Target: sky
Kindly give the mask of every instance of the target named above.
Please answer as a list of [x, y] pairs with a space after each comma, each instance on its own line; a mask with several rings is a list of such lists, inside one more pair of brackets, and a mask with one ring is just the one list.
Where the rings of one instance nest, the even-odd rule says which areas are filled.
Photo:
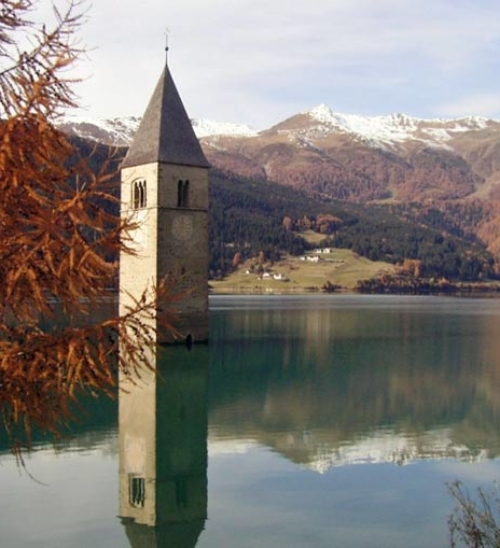
[[500, 119], [500, 0], [96, 0], [89, 8], [80, 34], [88, 53], [77, 69], [84, 80], [76, 88], [83, 109], [79, 114], [92, 118], [142, 115], [165, 63], [166, 34], [168, 29], [168, 64], [190, 117], [244, 124], [258, 130], [267, 128], [297, 113], [325, 103], [335, 112], [364, 115], [384, 115], [398, 112], [421, 118], [448, 118], [476, 115]]

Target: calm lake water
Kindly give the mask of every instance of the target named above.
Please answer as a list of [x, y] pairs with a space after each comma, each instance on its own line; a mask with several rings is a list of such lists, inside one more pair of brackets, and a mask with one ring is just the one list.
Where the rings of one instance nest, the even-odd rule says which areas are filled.
[[192, 350], [168, 349], [159, 361], [160, 380], [130, 389], [120, 402], [120, 422], [115, 401], [91, 401], [85, 404], [88, 411], [72, 429], [72, 435], [56, 446], [40, 441], [26, 461], [27, 472], [19, 469], [5, 446], [0, 456], [0, 547], [5, 548], [139, 547], [208, 548], [233, 547], [447, 547], [447, 519], [454, 506], [445, 485], [459, 479], [471, 488], [500, 479], [500, 300], [427, 297], [333, 296], [300, 297], [211, 297], [211, 345]]

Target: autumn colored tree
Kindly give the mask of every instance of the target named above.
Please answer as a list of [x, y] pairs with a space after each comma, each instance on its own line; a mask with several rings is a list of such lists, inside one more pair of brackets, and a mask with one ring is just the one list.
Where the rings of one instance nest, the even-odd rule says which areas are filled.
[[233, 257], [232, 264], [233, 269], [235, 269], [241, 264], [242, 260], [242, 256], [240, 252], [236, 252]]
[[[147, 319], [155, 314], [156, 303], [143, 297], [121, 317], [112, 314], [99, 320], [95, 312], [110, 295], [110, 288], [117, 283], [117, 254], [126, 243], [130, 223], [108, 212], [117, 199], [111, 191], [117, 179], [110, 168], [112, 161], [96, 174], [89, 169], [88, 158], [74, 160], [76, 152], [65, 135], [53, 125], [64, 110], [76, 106], [68, 71], [82, 53], [77, 37], [85, 7], [80, 0], [68, 0], [63, 12], [53, 5], [55, 23], [51, 27], [29, 20], [40, 0], [2, 0], [0, 7], [0, 207], [0, 416], [12, 444], [29, 444], [32, 425], [55, 434], [69, 414], [79, 392], [111, 392], [115, 384], [117, 368], [128, 372], [144, 366], [144, 349], [155, 342]], [[164, 296], [169, 288], [162, 288]]]
[[330, 234], [336, 231], [343, 223], [341, 219], [333, 215], [329, 214], [318, 214], [316, 218], [316, 231], [322, 234]]
[[304, 215], [302, 219], [299, 222], [299, 224], [302, 230], [307, 230], [311, 229], [313, 224], [311, 220], [307, 215]]
[[286, 231], [290, 232], [293, 228], [293, 222], [291, 218], [289, 216], [285, 216], [283, 219], [282, 224]]
[[417, 278], [420, 277], [421, 269], [422, 265], [422, 261], [415, 259], [404, 259], [400, 269], [402, 274], [412, 276]]

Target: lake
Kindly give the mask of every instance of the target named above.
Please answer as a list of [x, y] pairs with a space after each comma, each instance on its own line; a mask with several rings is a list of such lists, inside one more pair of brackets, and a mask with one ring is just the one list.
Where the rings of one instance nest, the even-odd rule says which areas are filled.
[[154, 383], [149, 375], [120, 395], [120, 420], [116, 401], [98, 400], [84, 402], [85, 409], [65, 440], [54, 444], [39, 439], [24, 468], [19, 468], [5, 446], [0, 455], [0, 546], [8, 548], [136, 547], [155, 546], [212, 548], [229, 547], [443, 547], [448, 545], [447, 519], [454, 505], [446, 486], [459, 479], [469, 487], [490, 486], [500, 475], [500, 300], [352, 295], [213, 297], [210, 301], [210, 347], [168, 348], [158, 360], [159, 377]]

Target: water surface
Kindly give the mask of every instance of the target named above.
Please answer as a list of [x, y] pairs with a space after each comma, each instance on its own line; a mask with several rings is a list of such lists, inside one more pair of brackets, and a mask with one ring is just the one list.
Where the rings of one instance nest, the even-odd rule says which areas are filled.
[[[134, 427], [122, 419], [119, 437], [116, 403], [88, 402], [89, 411], [56, 448], [42, 439], [26, 463], [30, 476], [19, 470], [7, 451], [0, 455], [0, 545], [10, 547], [127, 547], [131, 546], [264, 547], [400, 547], [447, 546], [446, 520], [453, 506], [445, 484], [459, 478], [469, 486], [487, 485], [500, 477], [500, 300], [427, 297], [335, 296], [211, 297], [211, 348], [169, 351], [162, 359], [164, 388], [156, 387], [154, 395], [133, 403]], [[145, 501], [159, 501], [143, 524], [128, 517], [129, 481], [133, 474], [146, 477]], [[123, 435], [133, 438], [126, 455]]]

